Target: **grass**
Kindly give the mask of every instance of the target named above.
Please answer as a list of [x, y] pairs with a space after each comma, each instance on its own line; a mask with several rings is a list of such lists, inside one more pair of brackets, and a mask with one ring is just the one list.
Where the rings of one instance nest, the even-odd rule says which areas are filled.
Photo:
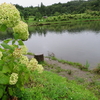
[[76, 77], [75, 76], [75, 81], [80, 82], [78, 83], [82, 83], [86, 81], [85, 80], [84, 78]]
[[34, 53], [28, 52], [27, 55], [33, 55], [34, 57]]
[[[100, 20], [100, 18], [99, 17], [95, 18], [90, 18], [88, 19], [84, 18], [86, 19], [83, 18], [79, 19], [81, 18], [77, 19], [69, 19], [65, 18], [64, 22], [63, 20], [59, 20], [59, 18], [57, 18], [57, 20], [53, 20], [56, 18], [54, 17], [58, 17], [57, 16], [51, 16], [53, 17], [49, 17], [46, 19], [43, 19], [43, 18], [39, 21], [34, 21], [34, 17], [32, 18], [31, 16], [27, 22], [30, 27], [31, 25], [34, 26], [49, 25], [58, 24], [66, 23], [70, 23], [83, 22], [96, 21]], [[54, 19], [49, 21], [48, 21], [48, 19], [52, 19]]]
[[99, 74], [100, 74], [100, 64], [98, 64], [97, 68], [94, 69], [93, 72]]
[[[28, 98], [28, 97], [32, 99], [20, 99], [20, 100], [34, 100], [35, 99], [35, 100], [38, 100], [38, 99], [40, 100], [99, 100], [100, 99], [100, 92], [99, 91], [100, 91], [100, 81], [98, 79], [100, 78], [98, 75], [95, 75], [94, 77], [91, 77], [92, 81], [89, 82], [87, 79], [84, 78], [81, 78], [81, 77], [77, 77], [74, 79], [74, 81], [71, 81], [66, 78], [66, 77], [61, 77], [61, 76], [59, 76], [61, 72], [62, 73], [63, 71], [64, 73], [71, 75], [73, 74], [73, 71], [72, 70], [65, 70], [65, 69], [63, 69], [59, 66], [55, 64], [49, 64], [47, 62], [44, 61], [44, 62], [42, 62], [40, 64], [42, 64], [44, 67], [45, 70], [47, 70], [47, 71], [45, 71], [42, 74], [40, 74], [39, 75], [37, 73], [33, 73], [33, 78], [35, 79], [33, 81], [32, 83], [29, 83], [30, 85], [29, 86], [32, 86], [27, 88], [27, 87], [25, 91], [23, 90], [23, 92], [22, 92], [24, 97], [27, 96], [26, 98]], [[60, 84], [60, 86], [62, 85], [65, 86], [65, 88], [67, 88], [69, 91], [65, 92], [65, 90], [63, 90], [63, 88], [62, 87], [59, 87], [59, 84]], [[61, 89], [61, 91], [63, 91], [62, 94], [64, 93], [64, 95], [61, 96], [58, 92], [55, 91], [59, 91], [60, 92], [60, 90], [59, 89]], [[63, 60], [60, 60], [61, 63], [65, 64], [67, 62]], [[55, 58], [55, 57], [52, 57], [53, 58], [53, 60], [55, 60], [58, 61], [59, 59]], [[85, 63], [88, 65], [88, 62]], [[26, 93], [23, 93], [23, 92], [26, 92]], [[85, 97], [85, 94], [87, 97]], [[89, 75], [89, 73], [87, 75]], [[57, 85], [56, 87], [55, 85]], [[51, 95], [53, 96], [51, 97]], [[99, 67], [99, 65], [98, 66]], [[49, 70], [49, 69], [51, 69]], [[85, 91], [85, 90], [87, 90]], [[28, 91], [28, 93], [27, 92]], [[90, 92], [90, 91], [92, 91]], [[84, 92], [86, 92], [84, 93]], [[53, 94], [53, 93], [55, 93]], [[25, 96], [24, 95], [25, 94]], [[66, 94], [68, 94], [66, 95]], [[90, 95], [91, 94], [91, 96]], [[96, 95], [94, 96], [94, 95]], [[51, 59], [51, 58], [50, 58]], [[49, 72], [48, 72], [49, 71]], [[62, 74], [63, 75], [63, 74]], [[56, 81], [56, 82], [55, 82]], [[21, 93], [20, 94], [21, 94]], [[93, 94], [94, 93], [94, 94]], [[27, 95], [26, 95], [27, 94]], [[93, 96], [93, 97], [92, 96]], [[40, 99], [39, 99], [40, 98]]]
[[88, 61], [87, 60], [86, 65], [83, 65], [77, 62], [73, 62], [60, 59], [58, 59], [55, 57], [47, 57], [53, 60], [55, 60], [63, 64], [66, 64], [71, 65], [75, 67], [77, 67], [82, 70], [87, 71], [88, 71], [89, 65]]
[[94, 94], [83, 86], [82, 85], [78, 85], [75, 81], [70, 81], [63, 77], [59, 76], [56, 74], [51, 72], [45, 71], [41, 74], [36, 73], [38, 72], [33, 72], [33, 75], [34, 79], [32, 83], [30, 83], [31, 85], [31, 87], [28, 87], [23, 90], [18, 92], [18, 90], [15, 95], [20, 99], [18, 100], [98, 100], [98, 98], [94, 96]]

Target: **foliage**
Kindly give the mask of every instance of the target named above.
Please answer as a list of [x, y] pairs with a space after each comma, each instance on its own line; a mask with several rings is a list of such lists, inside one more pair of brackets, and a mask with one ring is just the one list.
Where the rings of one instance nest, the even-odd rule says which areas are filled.
[[[92, 10], [95, 14], [91, 14], [94, 15], [98, 15], [99, 14], [100, 16], [100, 1], [98, 0], [74, 0], [70, 1], [66, 3], [57, 3], [47, 6], [45, 6], [42, 2], [39, 7], [38, 5], [35, 7], [31, 6], [27, 7], [23, 7], [18, 5], [19, 4], [15, 5], [19, 10], [24, 17], [26, 16], [30, 17], [28, 16], [36, 16], [34, 15], [38, 12], [43, 16], [48, 16], [57, 15], [61, 14], [59, 15], [66, 14], [78, 14], [85, 13], [87, 10], [91, 12]], [[96, 14], [96, 12], [94, 11], [98, 11], [98, 14]]]
[[90, 66], [90, 63], [89, 65], [88, 61], [85, 62], [87, 63], [83, 66], [87, 69], [87, 71]]
[[[4, 14], [0, 15], [0, 18], [1, 32], [3, 28], [4, 32], [6, 29], [10, 27], [13, 28], [15, 33], [12, 35], [14, 35], [14, 39], [7, 39], [3, 41], [0, 45], [0, 100], [5, 100], [9, 99], [13, 97], [16, 90], [17, 89], [23, 90], [22, 89], [24, 88], [25, 84], [29, 82], [29, 81], [33, 79], [32, 76], [32, 72], [36, 70], [38, 73], [42, 73], [43, 69], [42, 65], [38, 64], [38, 63], [35, 58], [33, 58], [30, 60], [24, 55], [27, 54], [27, 47], [26, 47], [21, 39], [25, 40], [28, 39], [29, 34], [28, 31], [28, 25], [25, 23], [19, 20], [19, 13], [17, 9], [13, 5], [4, 3], [0, 5], [0, 12], [2, 13], [7, 12]], [[12, 10], [9, 10], [10, 9]]]
[[[36, 73], [38, 72], [33, 72], [34, 76], [34, 80], [33, 84], [32, 82], [30, 83], [32, 87], [33, 88], [29, 87], [31, 88], [26, 88], [26, 89], [22, 91], [22, 94], [20, 91], [20, 95], [18, 91], [16, 94], [18, 96], [19, 94], [20, 100], [35, 100], [33, 99], [38, 100], [98, 100], [94, 95], [93, 93], [92, 93], [84, 87], [80, 85], [79, 85], [74, 81], [70, 81], [66, 80], [66, 78], [59, 76], [56, 74], [55, 74], [51, 72], [45, 71], [41, 74]], [[29, 99], [24, 99], [22, 98], [27, 96], [26, 94], [26, 93], [29, 94], [28, 97], [32, 97]]]
[[97, 68], [93, 69], [93, 73], [94, 72], [98, 74], [100, 74], [100, 64], [98, 64]]

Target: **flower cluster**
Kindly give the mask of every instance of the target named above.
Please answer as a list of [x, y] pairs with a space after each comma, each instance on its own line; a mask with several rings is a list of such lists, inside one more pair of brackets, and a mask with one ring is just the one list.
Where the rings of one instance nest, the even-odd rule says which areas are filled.
[[12, 85], [16, 84], [18, 80], [18, 74], [16, 73], [12, 73], [10, 77], [9, 84]]
[[32, 58], [29, 62], [28, 67], [27, 65], [28, 69], [33, 70], [35, 70], [38, 64], [37, 60], [34, 58]]
[[17, 33], [19, 35], [19, 39], [26, 40], [28, 39], [29, 35], [28, 29], [28, 25], [22, 21], [21, 21], [18, 23], [19, 24], [14, 27], [13, 28], [14, 33]]
[[27, 67], [29, 68], [27, 69], [34, 70], [32, 71], [37, 70], [39, 72], [37, 73], [42, 73], [44, 69], [43, 69], [42, 65], [38, 64], [37, 60], [34, 58], [32, 58], [29, 63]]
[[0, 61], [1, 59], [1, 58], [3, 55], [1, 51], [0, 52]]
[[29, 62], [29, 60], [27, 56], [21, 55], [19, 62], [22, 64], [25, 64], [27, 66]]
[[42, 65], [38, 64], [36, 68], [36, 70], [39, 72], [37, 73], [42, 73], [44, 69]]
[[20, 57], [22, 55], [21, 50], [20, 48], [15, 48], [15, 50], [13, 52], [13, 56], [16, 57]]
[[14, 58], [15, 57], [19, 57], [19, 63], [24, 64], [26, 65], [28, 69], [33, 71], [36, 70], [40, 73], [44, 72], [43, 71], [43, 69], [42, 65], [38, 64], [38, 61], [34, 58], [33, 58], [29, 61], [28, 57], [23, 55], [23, 54], [27, 54], [26, 51], [27, 53], [27, 49], [25, 45], [22, 45], [21, 48], [15, 48], [14, 52], [13, 53]]
[[27, 54], [28, 49], [27, 48], [25, 45], [22, 45], [21, 48], [21, 53], [23, 54]]
[[8, 27], [12, 27], [16, 26], [19, 22], [21, 20], [19, 11], [17, 10], [15, 6], [11, 4], [4, 3], [0, 5], [0, 24], [3, 24], [7, 26]]

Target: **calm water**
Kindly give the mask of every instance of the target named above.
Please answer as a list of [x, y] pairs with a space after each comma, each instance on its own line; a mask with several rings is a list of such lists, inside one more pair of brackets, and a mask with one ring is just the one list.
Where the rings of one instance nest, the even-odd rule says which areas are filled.
[[[84, 64], [86, 64], [86, 62], [87, 60], [89, 64], [90, 62], [90, 67], [91, 69], [95, 67], [99, 62], [100, 64], [100, 31], [96, 31], [88, 29], [83, 29], [79, 31], [73, 30], [75, 31], [70, 31], [66, 29], [63, 31], [56, 31], [46, 30], [45, 35], [42, 30], [42, 32], [38, 32], [36, 31], [31, 33], [31, 34], [30, 38], [26, 41], [24, 42], [27, 46], [29, 50], [29, 52], [32, 52], [38, 54], [42, 53], [46, 56], [48, 56], [48, 54], [54, 53], [57, 58], [66, 60], [70, 61], [77, 62]], [[42, 26], [40, 29], [43, 28]]]
[[[29, 52], [34, 52], [32, 53], [38, 54], [42, 53], [46, 56], [48, 56], [48, 54], [50, 54], [54, 53], [56, 58], [67, 60], [69, 61], [83, 63], [81, 64], [85, 65], [87, 60], [89, 64], [90, 62], [90, 69], [95, 68], [100, 61], [100, 22], [94, 22], [90, 23], [91, 22], [87, 23], [77, 23], [71, 24], [73, 23], [60, 25], [45, 26], [29, 27], [30, 37], [27, 41], [24, 41], [24, 42], [27, 46], [29, 50]], [[8, 31], [7, 33], [0, 33], [0, 41], [4, 40], [4, 39], [12, 37], [11, 34], [12, 33]]]

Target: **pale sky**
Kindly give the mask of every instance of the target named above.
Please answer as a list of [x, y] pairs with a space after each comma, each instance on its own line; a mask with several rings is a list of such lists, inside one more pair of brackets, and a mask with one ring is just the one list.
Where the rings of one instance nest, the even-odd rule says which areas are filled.
[[6, 2], [7, 3], [18, 4], [24, 7], [33, 6], [33, 7], [37, 6], [41, 4], [41, 2], [46, 6], [51, 5], [55, 3], [60, 3], [58, 2], [63, 3], [67, 3], [68, 1], [72, 1], [70, 0], [0, 0], [0, 4]]

